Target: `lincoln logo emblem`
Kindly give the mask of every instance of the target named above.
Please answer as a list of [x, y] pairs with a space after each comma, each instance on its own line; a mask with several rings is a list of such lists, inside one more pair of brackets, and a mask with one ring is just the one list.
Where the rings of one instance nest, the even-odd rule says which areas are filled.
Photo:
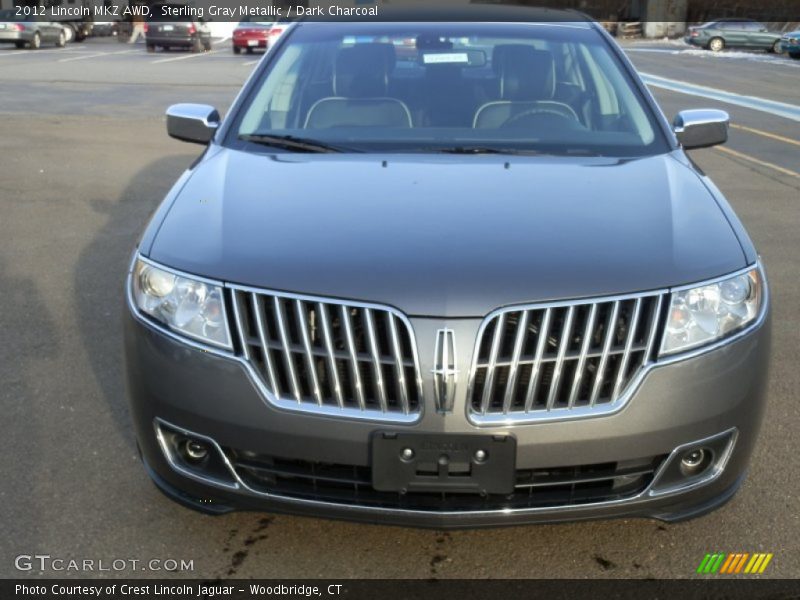
[[457, 362], [455, 340], [453, 330], [445, 328], [438, 330], [436, 340], [434, 358], [434, 369], [432, 369], [437, 408], [438, 412], [450, 412], [453, 408], [458, 371], [456, 367]]

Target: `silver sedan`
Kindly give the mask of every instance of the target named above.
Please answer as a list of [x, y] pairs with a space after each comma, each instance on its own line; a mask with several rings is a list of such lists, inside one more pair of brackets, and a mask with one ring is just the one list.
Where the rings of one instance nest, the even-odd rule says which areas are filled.
[[44, 20], [38, 20], [34, 17], [17, 15], [16, 9], [0, 11], [0, 43], [14, 43], [18, 49], [27, 46], [31, 49], [37, 49], [46, 43], [51, 43], [59, 47], [64, 47], [67, 39], [66, 32], [60, 24]]

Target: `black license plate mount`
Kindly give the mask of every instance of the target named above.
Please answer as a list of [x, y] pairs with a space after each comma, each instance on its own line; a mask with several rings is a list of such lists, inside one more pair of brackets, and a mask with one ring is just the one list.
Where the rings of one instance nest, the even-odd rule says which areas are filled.
[[372, 485], [377, 491], [408, 492], [435, 492], [497, 494], [509, 494], [514, 491], [516, 456], [516, 438], [511, 435], [437, 434], [390, 432], [378, 431], [372, 435]]

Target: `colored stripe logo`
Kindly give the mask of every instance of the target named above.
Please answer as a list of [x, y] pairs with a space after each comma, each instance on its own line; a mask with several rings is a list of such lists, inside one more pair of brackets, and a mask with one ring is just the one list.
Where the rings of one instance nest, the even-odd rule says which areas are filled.
[[697, 574], [760, 574], [764, 572], [773, 557], [773, 553], [715, 553], [713, 554], [707, 553], [696, 570]]

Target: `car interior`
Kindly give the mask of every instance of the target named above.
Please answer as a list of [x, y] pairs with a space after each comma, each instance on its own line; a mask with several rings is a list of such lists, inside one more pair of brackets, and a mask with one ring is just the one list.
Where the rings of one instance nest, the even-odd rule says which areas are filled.
[[335, 139], [344, 145], [357, 141], [380, 144], [388, 140], [417, 142], [417, 147], [430, 148], [464, 139], [521, 143], [536, 139], [541, 144], [558, 144], [572, 152], [615, 147], [640, 148], [655, 141], [654, 126], [612, 55], [595, 41], [595, 46], [558, 40], [509, 37], [450, 37], [424, 32], [414, 36], [393, 35], [345, 36], [313, 43], [291, 43], [281, 48], [254, 95], [239, 127], [239, 134], [283, 134], [320, 139]]
[[[592, 120], [585, 103], [572, 85], [559, 86], [553, 53], [524, 44], [499, 44], [494, 46], [489, 64], [477, 68], [459, 61], [465, 53], [456, 53], [446, 56], [444, 51], [424, 55], [452, 57], [452, 62], [445, 60], [399, 68], [394, 44], [372, 42], [343, 47], [335, 55], [328, 84], [306, 86], [299, 113], [305, 115], [303, 127], [307, 129], [321, 129], [343, 127], [376, 127], [399, 128], [424, 127], [471, 127], [477, 129], [496, 129], [506, 127], [543, 127], [558, 119], [561, 126], [584, 127]], [[327, 96], [317, 97], [327, 85]]]

